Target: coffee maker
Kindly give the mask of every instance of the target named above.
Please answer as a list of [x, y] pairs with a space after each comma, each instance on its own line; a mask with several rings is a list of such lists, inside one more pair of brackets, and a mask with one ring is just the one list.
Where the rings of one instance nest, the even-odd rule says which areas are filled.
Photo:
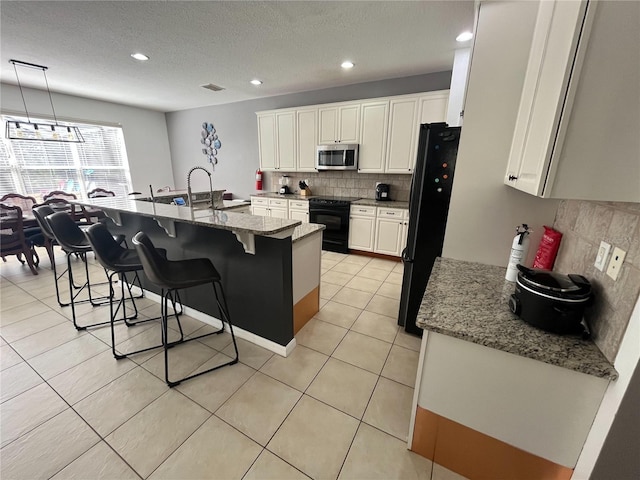
[[376, 185], [375, 197], [377, 201], [387, 201], [391, 200], [390, 197], [390, 185], [388, 184], [378, 182]]

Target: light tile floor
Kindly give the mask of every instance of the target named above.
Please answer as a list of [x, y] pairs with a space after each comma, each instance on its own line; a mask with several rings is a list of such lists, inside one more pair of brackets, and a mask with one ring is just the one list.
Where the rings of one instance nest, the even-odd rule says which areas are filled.
[[[0, 265], [0, 399], [0, 475], [3, 479], [66, 478], [153, 479], [203, 478], [232, 479], [424, 479], [453, 480], [461, 477], [405, 449], [420, 341], [396, 326], [402, 268], [400, 263], [361, 256], [322, 252], [321, 310], [296, 336], [298, 346], [287, 359], [239, 339], [240, 363], [169, 389], [162, 380], [162, 354], [154, 351], [118, 361], [111, 356], [109, 327], [77, 332], [70, 322], [70, 308], [56, 305], [52, 271], [43, 249], [38, 277], [33, 275], [12, 256]], [[233, 351], [227, 334], [176, 347], [170, 352], [176, 375], [191, 373], [225, 361]], [[125, 351], [159, 343], [159, 326], [151, 322], [134, 327], [117, 326], [118, 349]], [[78, 305], [78, 319], [81, 324], [108, 318], [108, 308]], [[182, 323], [187, 335], [205, 333], [210, 327], [185, 316]], [[138, 301], [142, 317], [157, 315], [158, 305], [146, 298]], [[93, 261], [91, 272], [96, 278], [105, 275]], [[61, 266], [65, 260], [61, 254], [56, 260]]]

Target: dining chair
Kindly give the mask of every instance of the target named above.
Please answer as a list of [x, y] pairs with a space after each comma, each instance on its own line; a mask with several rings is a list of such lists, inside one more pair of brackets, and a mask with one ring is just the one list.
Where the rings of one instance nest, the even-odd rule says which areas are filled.
[[26, 237], [36, 246], [45, 247], [46, 239], [43, 234], [41, 228], [38, 224], [33, 214], [33, 209], [37, 204], [37, 200], [32, 196], [27, 196], [16, 193], [8, 193], [0, 198], [0, 203], [12, 206], [18, 206], [21, 208], [23, 217], [23, 230]]
[[22, 211], [23, 217], [31, 217], [33, 207], [37, 204], [37, 200], [32, 196], [27, 196], [16, 193], [8, 193], [0, 198], [0, 202], [6, 205], [15, 206], [19, 206]]
[[22, 210], [18, 205], [13, 206], [0, 203], [0, 255], [6, 263], [6, 255], [15, 255], [24, 266], [25, 260], [22, 260], [22, 255], [25, 256], [26, 262], [34, 275], [38, 275], [36, 268], [39, 263], [39, 258], [34, 248], [33, 242], [26, 237], [24, 233], [23, 216]]
[[112, 191], [101, 188], [96, 188], [92, 190], [87, 193], [88, 198], [109, 197], [113, 197], [117, 195]]
[[90, 218], [83, 206], [70, 203], [69, 199], [61, 197], [49, 197], [36, 206], [43, 206], [45, 205], [51, 207], [55, 212], [64, 211], [71, 215], [74, 221], [80, 225], [85, 224], [87, 225], [91, 223]]
[[[98, 187], [88, 192], [87, 195], [89, 199], [107, 197], [116, 197], [115, 192]], [[89, 217], [89, 221], [93, 224], [92, 219], [95, 218], [99, 222], [105, 219], [106, 217], [105, 213], [101, 209], [92, 207], [85, 207], [85, 211], [87, 216]]]

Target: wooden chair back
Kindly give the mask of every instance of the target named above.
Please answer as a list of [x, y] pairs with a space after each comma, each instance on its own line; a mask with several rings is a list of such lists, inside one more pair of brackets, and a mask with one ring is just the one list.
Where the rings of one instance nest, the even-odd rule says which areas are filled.
[[31, 270], [34, 275], [38, 274], [36, 267], [39, 262], [38, 256], [34, 249], [32, 242], [26, 238], [24, 230], [22, 209], [18, 206], [14, 206], [0, 203], [0, 256], [3, 258], [8, 255], [16, 255], [20, 262], [24, 263], [21, 257], [23, 253]]
[[53, 191], [43, 196], [43, 202], [45, 202], [50, 199], [76, 200], [78, 198], [75, 194], [62, 191], [58, 190], [59, 191]]
[[20, 194], [14, 193], [10, 193], [5, 195], [0, 198], [0, 203], [11, 206], [18, 206], [21, 208], [23, 216], [33, 216], [32, 211], [33, 207], [38, 203], [35, 198], [31, 196], [25, 196]]
[[109, 197], [115, 197], [115, 192], [100, 188], [96, 188], [87, 193], [88, 197], [88, 198]]

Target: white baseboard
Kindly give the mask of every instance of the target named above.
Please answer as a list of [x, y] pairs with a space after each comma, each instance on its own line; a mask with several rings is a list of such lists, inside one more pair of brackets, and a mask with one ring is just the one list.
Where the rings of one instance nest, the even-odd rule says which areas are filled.
[[[248, 331], [234, 325], [233, 329], [235, 336], [255, 344], [281, 356], [286, 357], [291, 354], [296, 345], [296, 341], [294, 337], [286, 346], [284, 346]], [[222, 328], [222, 320], [204, 313], [185, 305], [184, 308], [184, 313], [189, 316], [204, 323], [217, 328]], [[142, 290], [133, 285], [132, 292], [138, 296], [143, 291], [145, 297], [158, 303], [161, 301], [161, 296], [153, 292]]]

